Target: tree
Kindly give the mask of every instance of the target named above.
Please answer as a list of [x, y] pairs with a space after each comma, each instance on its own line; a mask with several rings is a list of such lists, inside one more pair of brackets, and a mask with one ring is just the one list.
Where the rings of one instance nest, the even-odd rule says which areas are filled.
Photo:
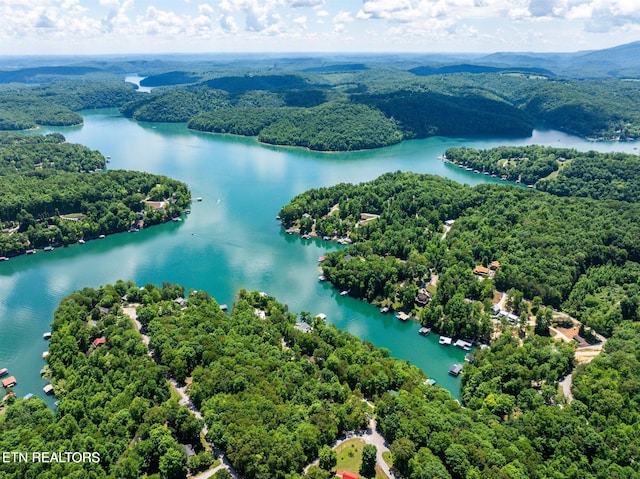
[[524, 298], [523, 292], [514, 288], [512, 288], [507, 291], [508, 298], [506, 304], [508, 308], [517, 313], [519, 313], [523, 307], [524, 303], [523, 302], [523, 296]]
[[536, 323], [534, 331], [535, 334], [541, 336], [549, 336], [549, 329], [551, 325], [552, 316], [552, 312], [551, 308], [540, 308], [536, 314]]
[[319, 466], [324, 470], [329, 471], [335, 467], [337, 463], [337, 456], [336, 451], [329, 446], [325, 445], [319, 450]]
[[404, 476], [408, 476], [409, 472], [409, 462], [415, 454], [416, 450], [415, 443], [407, 438], [403, 437], [394, 441], [391, 445], [390, 449], [393, 455], [393, 467], [399, 471]]
[[367, 444], [363, 447], [362, 456], [362, 462], [360, 468], [360, 474], [366, 477], [371, 477], [375, 476], [375, 468], [377, 460], [377, 449], [375, 445]]
[[213, 477], [216, 479], [232, 479], [231, 473], [230, 473], [228, 469], [224, 468], [222, 468], [215, 472]]

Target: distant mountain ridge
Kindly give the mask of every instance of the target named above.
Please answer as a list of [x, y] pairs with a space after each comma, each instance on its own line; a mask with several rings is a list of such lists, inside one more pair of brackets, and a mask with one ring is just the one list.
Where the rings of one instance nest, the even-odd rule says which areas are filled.
[[559, 75], [577, 78], [591, 78], [614, 77], [618, 78], [631, 77], [640, 77], [640, 41], [634, 42], [600, 50], [583, 51], [572, 53], [537, 53], [533, 52], [523, 53], [498, 52], [476, 59], [473, 64], [479, 64], [504, 67], [513, 66], [545, 68], [554, 72]]
[[550, 76], [556, 76], [553, 72], [545, 68], [529, 67], [502, 67], [468, 64], [457, 64], [438, 67], [423, 66], [410, 69], [409, 71], [417, 75], [422, 76], [457, 73], [494, 73], [509, 72], [531, 74]]

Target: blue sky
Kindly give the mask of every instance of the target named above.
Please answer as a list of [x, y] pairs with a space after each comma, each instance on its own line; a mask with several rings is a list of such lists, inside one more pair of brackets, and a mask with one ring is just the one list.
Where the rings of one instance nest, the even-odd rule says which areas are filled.
[[214, 0], [0, 0], [0, 55], [228, 52], [427, 52], [572, 51], [598, 49], [640, 40], [640, 0]]

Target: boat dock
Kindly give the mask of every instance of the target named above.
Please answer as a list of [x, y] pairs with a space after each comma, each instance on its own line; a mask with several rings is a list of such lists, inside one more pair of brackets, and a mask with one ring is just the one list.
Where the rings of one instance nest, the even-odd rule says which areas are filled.
[[5, 388], [7, 388], [15, 386], [17, 383], [17, 381], [15, 377], [13, 376], [11, 376], [3, 380], [2, 381], [2, 386]]
[[457, 347], [458, 347], [466, 351], [468, 351], [471, 349], [472, 345], [470, 342], [459, 339], [455, 341], [454, 346]]

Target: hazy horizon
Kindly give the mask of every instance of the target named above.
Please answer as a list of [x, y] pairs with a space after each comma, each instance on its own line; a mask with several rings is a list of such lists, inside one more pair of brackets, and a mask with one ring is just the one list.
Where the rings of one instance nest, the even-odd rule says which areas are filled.
[[495, 52], [560, 53], [603, 49], [640, 40], [640, 4], [632, 0], [363, 0], [219, 0], [207, 2], [188, 0], [11, 0], [0, 4], [0, 14], [4, 20], [0, 30], [0, 56], [137, 55], [162, 54], [239, 54], [257, 52], [265, 54], [413, 54], [486, 54]]

